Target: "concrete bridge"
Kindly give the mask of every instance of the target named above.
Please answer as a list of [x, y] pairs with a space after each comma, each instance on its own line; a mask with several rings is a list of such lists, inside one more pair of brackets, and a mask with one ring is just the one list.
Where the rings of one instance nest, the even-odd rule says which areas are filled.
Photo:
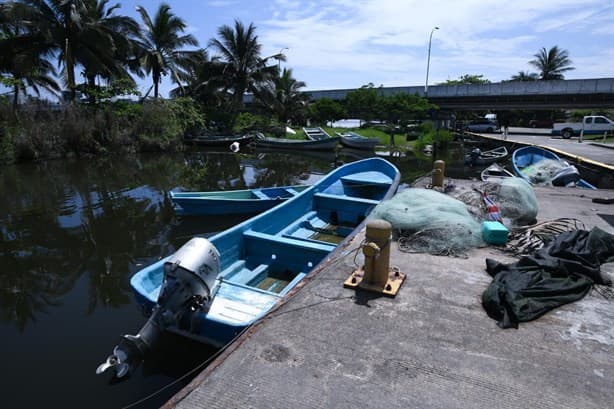
[[[561, 109], [584, 108], [614, 108], [614, 78], [541, 81], [524, 82], [520, 81], [480, 84], [446, 85], [436, 85], [428, 87], [428, 100], [443, 109], [455, 110], [492, 109], [496, 110], [509, 109]], [[335, 89], [307, 91], [313, 101], [323, 98], [329, 98], [339, 101], [345, 99], [347, 93], [356, 89]], [[424, 96], [424, 86], [410, 86], [406, 87], [383, 87], [379, 89], [383, 95], [390, 95], [402, 92]], [[251, 102], [252, 96], [248, 95], [245, 103]]]

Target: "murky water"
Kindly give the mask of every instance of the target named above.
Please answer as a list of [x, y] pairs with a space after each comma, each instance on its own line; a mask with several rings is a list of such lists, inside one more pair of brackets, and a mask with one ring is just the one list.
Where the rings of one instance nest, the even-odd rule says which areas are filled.
[[[167, 194], [171, 189], [222, 190], [251, 187], [312, 183], [336, 166], [362, 157], [359, 153], [348, 151], [341, 154], [282, 154], [278, 152], [241, 154], [202, 152], [96, 159], [74, 159], [3, 167], [0, 174], [0, 336], [2, 340], [2, 408], [101, 408], [122, 407], [139, 401], [168, 385], [173, 385], [135, 407], [158, 407], [190, 381], [196, 373], [182, 377], [211, 356], [214, 350], [178, 337], [168, 337], [160, 355], [147, 360], [127, 381], [113, 382], [108, 373], [97, 377], [94, 370], [109, 354], [121, 335], [138, 331], [146, 319], [135, 302], [128, 280], [137, 270], [171, 253], [195, 234], [209, 235], [242, 221], [242, 217], [202, 217], [180, 218], [175, 216]], [[403, 172], [403, 182], [409, 182], [432, 168], [430, 158], [405, 157], [392, 159]], [[455, 169], [452, 160], [448, 168]]]

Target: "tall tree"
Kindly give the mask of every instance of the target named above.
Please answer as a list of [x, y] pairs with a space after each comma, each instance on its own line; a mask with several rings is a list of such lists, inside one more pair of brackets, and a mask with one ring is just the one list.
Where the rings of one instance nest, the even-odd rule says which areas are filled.
[[461, 76], [455, 80], [449, 80], [439, 85], [450, 85], [471, 84], [487, 84], [492, 82], [482, 76], [484, 75], [474, 75], [466, 74]]
[[139, 66], [134, 64], [134, 58], [135, 50], [138, 44], [136, 40], [140, 34], [140, 29], [137, 22], [130, 17], [114, 14], [120, 6], [119, 4], [109, 5], [109, 0], [86, 0], [86, 6], [87, 14], [85, 15], [84, 34], [99, 37], [97, 41], [101, 41], [107, 44], [113, 51], [100, 55], [94, 55], [86, 49], [79, 53], [78, 59], [84, 68], [84, 74], [89, 88], [94, 88], [96, 77], [99, 76], [107, 80], [122, 78], [132, 80], [126, 68], [140, 75]]
[[375, 119], [380, 115], [381, 107], [381, 98], [380, 91], [374, 87], [373, 83], [369, 83], [354, 91], [350, 92], [346, 95], [346, 107], [351, 118], [356, 118], [369, 122]]
[[10, 13], [21, 21], [22, 27], [27, 36], [40, 36], [57, 57], [63, 78], [72, 100], [76, 95], [75, 69], [79, 63], [91, 65], [95, 64], [108, 70], [112, 70], [114, 66], [113, 56], [115, 51], [115, 45], [111, 33], [99, 25], [91, 24], [90, 10], [94, 3], [92, 0], [21, 0], [23, 1], [6, 3]]
[[264, 105], [266, 109], [275, 115], [281, 125], [285, 126], [291, 118], [301, 116], [306, 110], [309, 99], [309, 95], [299, 90], [307, 85], [302, 81], [297, 81], [293, 76], [292, 69], [284, 68], [280, 76], [274, 78], [256, 91], [255, 95], [260, 104]]
[[518, 73], [512, 76], [510, 80], [513, 81], [521, 81], [525, 82], [530, 81], [536, 81], [539, 79], [539, 75], [536, 73], [532, 73], [523, 71], [519, 71]]
[[197, 58], [200, 51], [187, 51], [182, 48], [186, 46], [198, 46], [198, 41], [190, 34], [182, 34], [187, 27], [185, 22], [170, 11], [170, 5], [162, 3], [159, 7], [153, 20], [142, 6], [137, 7], [145, 26], [140, 47], [142, 51], [141, 62], [147, 73], [152, 75], [154, 91], [154, 99], [159, 97], [159, 85], [163, 76], [169, 74], [175, 83], [182, 84], [186, 77], [186, 69], [192, 59]]
[[540, 79], [545, 80], [559, 80], [564, 79], [563, 73], [575, 69], [575, 68], [571, 66], [572, 63], [566, 50], [559, 49], [557, 45], [547, 50], [544, 46], [539, 52], [534, 55], [535, 59], [528, 62], [538, 70]]
[[256, 27], [252, 24], [246, 27], [236, 19], [233, 27], [225, 25], [218, 29], [219, 38], [211, 39], [209, 45], [219, 52], [222, 60], [225, 64], [223, 75], [227, 90], [232, 94], [232, 104], [231, 109], [235, 115], [243, 105], [243, 96], [246, 91], [257, 92], [257, 85], [278, 75], [278, 65], [267, 65], [269, 59], [283, 60], [283, 55], [278, 54], [267, 58], [260, 58], [261, 46], [255, 33]]
[[17, 21], [11, 20], [9, 14], [3, 14], [3, 18], [0, 22], [0, 80], [2, 84], [13, 89], [13, 109], [17, 108], [20, 93], [26, 94], [27, 87], [32, 88], [36, 94], [40, 96], [40, 87], [52, 93], [59, 92], [59, 87], [54, 78], [55, 71], [52, 65], [48, 60], [50, 49], [44, 39], [36, 35], [32, 36], [23, 31], [22, 25]]

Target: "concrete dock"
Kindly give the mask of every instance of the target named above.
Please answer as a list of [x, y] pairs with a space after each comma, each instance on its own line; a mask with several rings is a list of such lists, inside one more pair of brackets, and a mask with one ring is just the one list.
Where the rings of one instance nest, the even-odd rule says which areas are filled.
[[[515, 258], [493, 246], [469, 251], [467, 259], [404, 253], [392, 242], [391, 263], [408, 276], [395, 299], [344, 288], [343, 283], [357, 264], [362, 264], [362, 254], [354, 251], [364, 237], [364, 230], [336, 256], [332, 257], [290, 300], [244, 334], [164, 407], [185, 408], [504, 408], [600, 409], [614, 406], [614, 297], [593, 290], [582, 300], [561, 307], [534, 321], [520, 324], [519, 329], [501, 329], [483, 310], [480, 296], [492, 280], [485, 270], [485, 258], [513, 263]], [[592, 198], [614, 198], [614, 191], [539, 187], [535, 189], [539, 205], [538, 221], [567, 217], [580, 219], [588, 229], [596, 226], [614, 234], [614, 227], [605, 220], [614, 218], [614, 204], [593, 203]], [[614, 279], [614, 263], [607, 263], [601, 268]]]

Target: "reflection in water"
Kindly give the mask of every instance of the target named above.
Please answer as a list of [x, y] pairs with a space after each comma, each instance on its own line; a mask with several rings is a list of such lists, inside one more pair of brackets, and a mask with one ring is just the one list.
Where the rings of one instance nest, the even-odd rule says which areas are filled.
[[[138, 330], [145, 320], [130, 291], [129, 278], [139, 269], [174, 251], [195, 235], [209, 236], [242, 221], [245, 217], [175, 217], [167, 192], [173, 189], [218, 190], [313, 183], [334, 167], [361, 157], [354, 152], [313, 154], [267, 151], [250, 154], [242, 150], [239, 155], [226, 152], [196, 151], [173, 155], [142, 155], [133, 157], [59, 161], [3, 167], [0, 177], [0, 300], [0, 334], [4, 346], [1, 358], [5, 369], [3, 407], [109, 408], [127, 405], [165, 386], [206, 359], [213, 352], [199, 345], [186, 345], [184, 340], [170, 339], [161, 358], [148, 359], [128, 382], [110, 384], [94, 374], [99, 358], [107, 355], [109, 346], [117, 343], [120, 335]], [[389, 159], [401, 169], [403, 181], [408, 183], [432, 168], [432, 159], [410, 156]], [[188, 380], [147, 402], [146, 407], [158, 407]], [[24, 384], [38, 393], [20, 393]]]
[[[171, 253], [194, 235], [208, 236], [242, 221], [245, 217], [208, 217], [176, 218], [167, 192], [173, 189], [219, 190], [272, 185], [295, 184], [318, 168], [324, 173], [330, 169], [330, 163], [269, 153], [262, 156], [219, 152], [190, 152], [183, 155], [142, 155], [137, 157], [58, 161], [4, 167], [0, 176], [0, 286], [0, 333], [5, 345], [2, 360], [10, 375], [4, 385], [3, 407], [116, 407], [128, 404], [169, 383], [207, 357], [212, 352], [199, 346], [169, 353], [174, 359], [151, 358], [128, 382], [110, 385], [94, 375], [97, 360], [116, 342], [119, 335], [140, 328], [144, 320], [131, 292], [128, 279], [140, 268]], [[157, 407], [178, 390], [179, 385], [149, 402]], [[40, 393], [24, 395], [18, 392], [25, 383]], [[176, 340], [168, 345], [169, 351], [178, 347]]]

